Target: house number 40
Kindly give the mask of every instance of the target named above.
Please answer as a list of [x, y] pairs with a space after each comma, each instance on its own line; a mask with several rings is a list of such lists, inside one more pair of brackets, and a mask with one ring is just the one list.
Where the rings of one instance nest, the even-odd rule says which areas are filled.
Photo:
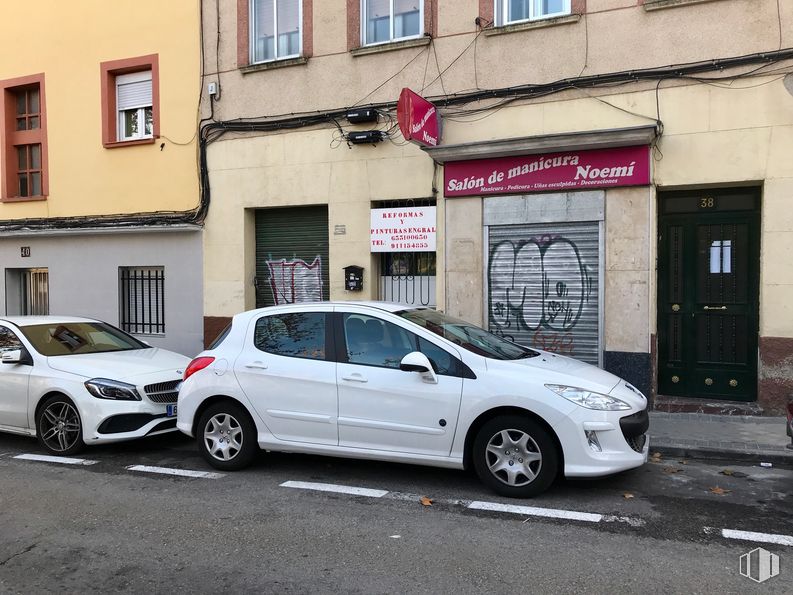
[[21, 257], [30, 257], [31, 255], [31, 250], [29, 246], [22, 246], [21, 249]]

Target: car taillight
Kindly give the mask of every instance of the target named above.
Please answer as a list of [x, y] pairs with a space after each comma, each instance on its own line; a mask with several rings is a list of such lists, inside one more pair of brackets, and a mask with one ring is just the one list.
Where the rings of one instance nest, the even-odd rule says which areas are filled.
[[183, 378], [185, 380], [189, 378], [193, 374], [205, 368], [211, 364], [215, 359], [214, 357], [205, 357], [199, 357], [192, 360], [185, 370]]

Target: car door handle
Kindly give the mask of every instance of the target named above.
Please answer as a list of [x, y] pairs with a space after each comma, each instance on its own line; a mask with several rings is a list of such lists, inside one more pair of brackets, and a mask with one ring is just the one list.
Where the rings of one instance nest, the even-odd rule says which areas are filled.
[[365, 383], [369, 381], [363, 376], [359, 373], [353, 373], [349, 375], [342, 377], [342, 380], [357, 382]]
[[248, 364], [245, 364], [245, 368], [252, 369], [267, 369], [267, 365], [260, 361], [256, 361]]

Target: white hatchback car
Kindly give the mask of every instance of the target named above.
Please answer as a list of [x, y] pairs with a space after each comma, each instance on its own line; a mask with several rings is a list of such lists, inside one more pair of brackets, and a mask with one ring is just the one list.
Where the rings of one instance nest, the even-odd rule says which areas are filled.
[[57, 455], [72, 455], [85, 445], [121, 441], [175, 430], [176, 401], [182, 374], [190, 360], [183, 355], [150, 346], [106, 323], [84, 318], [45, 316], [0, 317], [0, 431], [35, 436], [46, 450]]
[[212, 347], [195, 358], [188, 367], [179, 393], [177, 427], [197, 439], [202, 456], [217, 469], [234, 470], [247, 466], [258, 449], [319, 454], [458, 468], [473, 466], [482, 481], [502, 496], [529, 497], [544, 491], [560, 472], [571, 477], [596, 477], [638, 467], [647, 460], [647, 400], [637, 389], [610, 373], [577, 360], [516, 345], [478, 327], [430, 309], [414, 309], [395, 304], [366, 302], [340, 303], [327, 302], [265, 308], [238, 314]]

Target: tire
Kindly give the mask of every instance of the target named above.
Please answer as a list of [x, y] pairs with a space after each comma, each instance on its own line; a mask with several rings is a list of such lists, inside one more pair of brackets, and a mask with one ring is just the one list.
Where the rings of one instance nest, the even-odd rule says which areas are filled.
[[258, 450], [257, 433], [254, 422], [244, 407], [232, 401], [225, 401], [211, 406], [201, 415], [197, 428], [196, 436], [200, 453], [209, 464], [217, 469], [229, 471], [240, 470], [250, 465]]
[[82, 435], [83, 428], [79, 413], [75, 405], [69, 398], [62, 395], [53, 395], [44, 400], [37, 411], [35, 421], [37, 438], [40, 445], [51, 454], [59, 456], [69, 456], [80, 452], [85, 446]]
[[557, 474], [559, 463], [559, 458], [555, 443], [549, 432], [538, 423], [529, 417], [516, 415], [507, 415], [494, 418], [483, 425], [475, 439], [472, 452], [474, 468], [481, 481], [499, 495], [514, 498], [527, 498], [535, 496], [547, 490], [553, 482]]

